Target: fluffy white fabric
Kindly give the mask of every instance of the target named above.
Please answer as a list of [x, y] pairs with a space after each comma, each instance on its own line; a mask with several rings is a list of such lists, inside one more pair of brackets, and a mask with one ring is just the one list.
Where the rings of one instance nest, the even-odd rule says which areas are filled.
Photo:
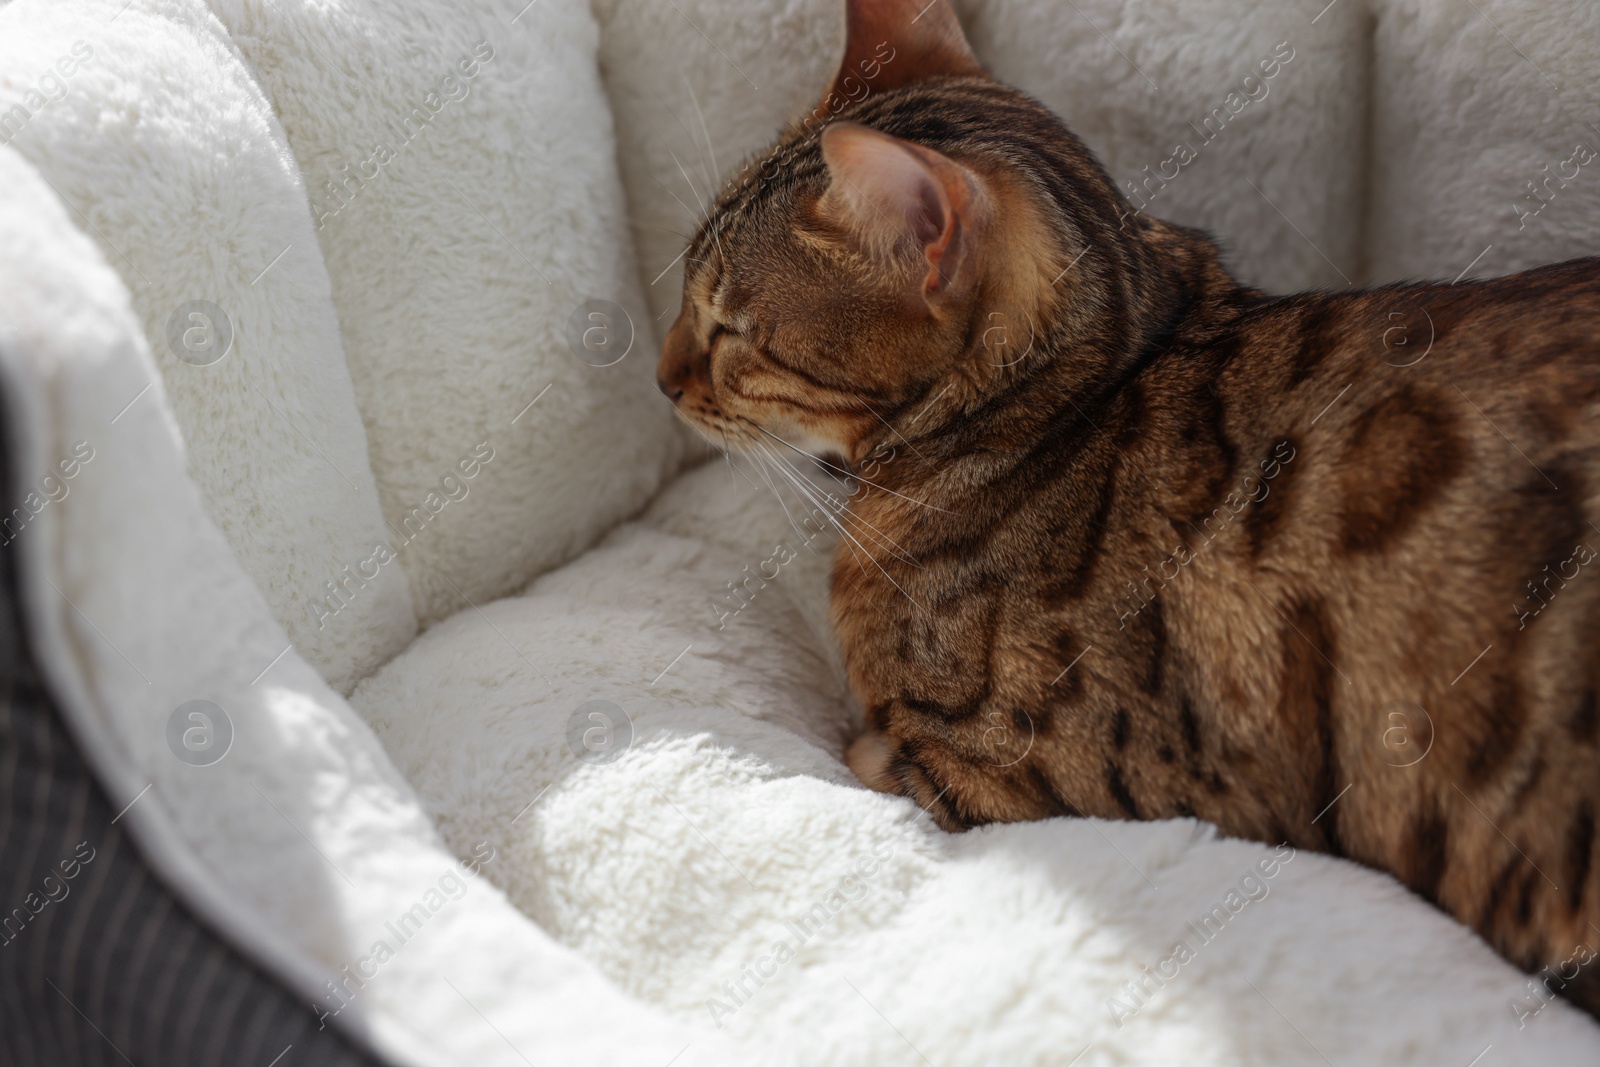
[[[216, 0], [215, 5], [276, 106], [309, 187], [386, 519], [424, 624], [517, 589], [539, 572], [569, 558], [616, 521], [641, 507], [680, 463], [681, 439], [654, 389], [654, 324], [644, 312], [617, 173], [611, 119], [595, 67], [596, 25], [584, 3], [487, 0], [468, 5], [416, 0], [375, 5], [344, 0]], [[615, 366], [596, 366], [625, 352], [625, 321], [613, 321], [610, 351], [582, 362], [568, 346], [569, 322], [591, 298], [614, 302], [633, 320], [633, 350]]]
[[[1089, 1047], [1080, 1063], [1200, 1064], [1467, 1063], [1491, 1044], [1506, 1062], [1571, 1062], [1600, 1053], [1600, 1028], [1564, 1004], [1546, 1008], [1521, 1030], [1508, 1002], [1524, 994], [1523, 979], [1467, 930], [1412, 896], [1388, 876], [1310, 853], [1273, 866], [1270, 848], [1217, 838], [1206, 825], [1184, 820], [1153, 824], [1058, 819], [945, 835], [909, 801], [863, 791], [839, 761], [851, 718], [824, 634], [825, 538], [807, 546], [763, 485], [717, 461], [680, 478], [639, 521], [623, 525], [583, 558], [535, 582], [527, 593], [437, 626], [351, 695], [458, 852], [504, 826], [503, 862], [485, 871], [517, 905], [631, 991], [702, 1027], [735, 1033], [761, 1062], [841, 1065], [947, 1063], [1065, 1064]], [[569, 732], [574, 713], [590, 700], [610, 700], [631, 718], [632, 743], [614, 763], [585, 763]], [[777, 572], [730, 618], [726, 583]], [[1182, 939], [1195, 953], [1168, 981], [1150, 980]], [[1220, 904], [1228, 916], [1207, 944], [1190, 929]], [[1123, 983], [1147, 983], [1137, 999]]]
[[[408, 585], [398, 568], [384, 568], [360, 590], [332, 599], [325, 583], [340, 582], [386, 538], [323, 264], [312, 230], [300, 174], [271, 110], [220, 25], [194, 0], [102, 0], [66, 5], [21, 0], [0, 8], [0, 67], [9, 83], [0, 99], [3, 138], [32, 162], [127, 284], [188, 448], [189, 471], [236, 554], [303, 655], [342, 692], [405, 646], [417, 629]], [[189, 320], [180, 308], [200, 299], [220, 308], [227, 321]], [[216, 362], [198, 366], [219, 352], [223, 330], [232, 330], [231, 349]], [[181, 340], [176, 347], [167, 340], [174, 323]]]
[[842, 5], [834, 0], [796, 0], [780, 5], [739, 3], [735, 0], [592, 0], [602, 28], [598, 60], [614, 113], [619, 142], [629, 148], [618, 156], [635, 229], [640, 262], [652, 314], [666, 323], [679, 306], [682, 278], [680, 257], [707, 201], [745, 158], [769, 144], [783, 124], [815, 106], [836, 66], [842, 43]]
[[[96, 447], [64, 497], [43, 507], [6, 551], [21, 552], [28, 637], [76, 734], [146, 856], [192, 906], [307, 999], [308, 1009], [338, 1007], [321, 983], [332, 972], [355, 966], [369, 978], [332, 1022], [401, 1064], [664, 1063], [693, 1040], [696, 1053], [680, 1062], [718, 1062], [717, 1045], [619, 993], [573, 952], [556, 944], [481, 879], [467, 879], [369, 729], [296, 652], [209, 518], [185, 469], [176, 427], [123, 286], [37, 175], [9, 148], [0, 151], [0, 350], [16, 484], [32, 487], [83, 439]], [[166, 739], [173, 710], [194, 698], [213, 701], [232, 723], [233, 743], [219, 762], [197, 767], [180, 760]], [[427, 911], [403, 944], [392, 928], [421, 904]], [[503, 826], [485, 841], [492, 850], [508, 832]], [[145, 397], [113, 423], [131, 396]], [[377, 959], [380, 940], [393, 958]]]
[[[1600, 1056], [1600, 1028], [1557, 1002], [1524, 1022], [1524, 978], [1392, 879], [1326, 858], [1216, 839], [1203, 825], [1078, 820], [990, 828], [952, 837], [907, 802], [863, 791], [838, 761], [853, 718], [824, 618], [828, 545], [791, 527], [757, 471], [707, 464], [594, 549], [491, 603], [641, 506], [682, 451], [665, 404], [651, 395], [654, 319], [677, 304], [669, 270], [643, 300], [624, 223], [593, 17], [579, 0], [407, 1], [378, 12], [344, 0], [214, 0], [281, 117], [311, 200], [291, 211], [284, 190], [297, 190], [294, 166], [261, 102], [212, 25], [178, 2], [89, 10], [105, 23], [101, 38], [55, 31], [71, 16], [26, 0], [0, 10], [6, 91], [38, 82], [78, 35], [94, 43], [64, 98], [30, 113], [16, 147], [71, 176], [56, 191], [85, 213], [72, 218], [14, 153], [0, 149], [0, 359], [17, 433], [17, 479], [30, 488], [85, 440], [96, 452], [21, 536], [30, 637], [143, 851], [203, 914], [312, 1001], [327, 973], [366, 958], [460, 857], [496, 848], [480, 878], [383, 963], [336, 1023], [403, 1063], [1588, 1063]], [[1151, 211], [1217, 228], [1244, 274], [1273, 289], [1355, 276], [1367, 7], [959, 2], [980, 51], [1001, 72], [1062, 110], [1123, 179], [1156, 167], [1283, 40], [1296, 50], [1152, 204]], [[838, 51], [837, 0], [735, 6], [718, 0], [594, 0], [648, 282], [680, 251], [698, 202], [742, 154], [816, 101]], [[261, 496], [288, 515], [359, 520], [361, 493], [328, 500], [320, 461], [246, 404], [246, 386], [297, 399], [300, 426], [357, 486], [371, 476], [337, 396], [312, 406], [338, 357], [315, 256], [286, 272], [313, 226], [327, 259], [359, 408], [367, 421], [387, 535], [414, 584], [420, 616], [442, 621], [352, 696], [360, 717], [317, 677], [290, 639], [304, 578], [261, 577], [252, 538], [282, 552], [306, 544], [239, 502]], [[135, 306], [159, 349], [170, 304], [219, 292], [251, 310], [234, 324], [264, 354], [157, 381], [126, 292], [76, 224], [132, 282]], [[1380, 84], [1448, 112], [1460, 96], [1393, 67], [1411, 63], [1453, 73], [1454, 17], [1381, 7]], [[567, 347], [567, 320], [583, 298], [623, 305], [638, 332], [622, 363], [586, 366]], [[180, 762], [164, 739], [179, 704], [214, 701], [236, 731], [227, 756], [206, 768]], [[1382, 118], [1384, 154], [1406, 158], [1408, 126]], [[1499, 184], [1463, 164], [1461, 185], [1489, 202]], [[1373, 171], [1375, 191], [1417, 188], [1398, 171]], [[625, 734], [588, 701], [610, 701], [632, 716]], [[1203, 938], [1188, 927], [1222, 905], [1221, 934]], [[172, 408], [195, 450], [186, 479]], [[1509, 131], [1525, 102], [1493, 108]]]
[[[1000, 78], [1037, 96], [1065, 119], [1125, 187], [1135, 182], [1152, 215], [1208, 228], [1220, 236], [1241, 279], [1280, 292], [1359, 279], [1368, 46], [1366, 14], [1349, 0], [1321, 15], [1301, 4], [1216, 0], [1085, 0], [1069, 5], [1011, 0], [956, 0], [974, 49]], [[647, 280], [667, 272], [647, 290], [655, 315], [666, 316], [679, 305], [681, 265], [669, 270], [709, 193], [747, 157], [768, 145], [782, 124], [816, 108], [842, 52], [841, 2], [801, 0], [779, 6], [724, 0], [595, 0], [602, 26], [601, 61], [625, 152], [620, 156]], [[1261, 63], [1273, 64], [1274, 77], [1262, 78]], [[1179, 145], [1193, 152], [1193, 160], [1180, 162]]]
[[1371, 153], [1372, 208], [1366, 229], [1371, 277], [1378, 280], [1418, 277], [1451, 279], [1465, 271], [1482, 278], [1600, 252], [1600, 130], [1594, 121], [1593, 88], [1600, 80], [1600, 6], [1586, 0], [1476, 0], [1469, 4], [1439, 4], [1416, 0], [1374, 0], [1376, 72]]
[[1365, 122], [1369, 103], [1369, 22], [1361, 5], [1248, 0], [1080, 0], [1068, 5], [1010, 0], [954, 0], [975, 49], [1001, 79], [1031, 92], [1056, 111], [1104, 162], [1114, 178], [1156, 217], [1208, 229], [1222, 242], [1228, 262], [1243, 282], [1279, 292], [1360, 281]]

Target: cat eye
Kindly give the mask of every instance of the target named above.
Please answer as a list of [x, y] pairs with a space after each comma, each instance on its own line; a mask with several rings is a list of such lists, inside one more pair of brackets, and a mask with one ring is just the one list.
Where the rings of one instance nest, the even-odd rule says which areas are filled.
[[715, 323], [712, 328], [707, 343], [708, 348], [712, 348], [721, 337], [726, 335], [742, 339], [745, 335], [745, 331], [736, 327], [722, 323]]

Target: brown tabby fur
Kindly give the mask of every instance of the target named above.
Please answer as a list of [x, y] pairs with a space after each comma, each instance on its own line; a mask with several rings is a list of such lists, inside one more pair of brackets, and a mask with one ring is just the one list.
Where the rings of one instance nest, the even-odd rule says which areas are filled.
[[[1275, 297], [1237, 284], [1204, 233], [1135, 216], [1095, 159], [1045, 107], [981, 73], [943, 0], [912, 24], [922, 0], [855, 0], [845, 70], [823, 109], [846, 145], [855, 123], [910, 143], [948, 202], [887, 240], [832, 172], [814, 121], [796, 126], [724, 190], [691, 248], [683, 308], [660, 358], [661, 386], [695, 425], [769, 457], [805, 449], [869, 479], [845, 513], [831, 591], [835, 628], [871, 731], [850, 750], [851, 765], [868, 784], [915, 798], [947, 829], [1068, 814], [1127, 819], [1203, 818], [1231, 835], [1329, 852], [1389, 871], [1527, 969], [1560, 968], [1564, 994], [1600, 1013], [1600, 963], [1569, 973], [1600, 944], [1600, 706], [1600, 567], [1587, 567], [1600, 532], [1600, 260], [1580, 260], [1494, 280]], [[888, 41], [895, 55], [841, 111], [843, 76]], [[997, 323], [1012, 340], [994, 359]]]

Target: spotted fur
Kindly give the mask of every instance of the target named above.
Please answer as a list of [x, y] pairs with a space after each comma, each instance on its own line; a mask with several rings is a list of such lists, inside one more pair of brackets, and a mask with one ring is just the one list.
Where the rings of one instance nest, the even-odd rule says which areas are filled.
[[1230, 835], [1328, 852], [1382, 869], [1479, 932], [1500, 952], [1593, 1012], [1600, 1011], [1600, 966], [1571, 965], [1600, 951], [1600, 865], [1595, 862], [1600, 740], [1600, 564], [1600, 341], [1600, 260], [1574, 261], [1499, 279], [1273, 297], [1236, 283], [1206, 234], [1134, 214], [1093, 156], [1044, 106], [982, 73], [944, 1], [852, 0], [846, 61], [825, 102], [724, 189], [688, 252], [684, 304], [660, 358], [661, 386], [693, 424], [770, 460], [807, 453], [864, 479], [845, 512], [832, 589], [833, 620], [868, 728], [850, 762], [868, 785], [912, 797], [946, 828], [1065, 815], [1126, 819], [1205, 818]]

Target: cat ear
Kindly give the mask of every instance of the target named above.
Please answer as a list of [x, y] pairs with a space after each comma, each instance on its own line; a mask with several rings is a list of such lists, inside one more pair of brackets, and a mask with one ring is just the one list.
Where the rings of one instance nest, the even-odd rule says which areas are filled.
[[879, 92], [942, 76], [988, 76], [973, 52], [947, 0], [846, 0], [847, 33], [844, 57], [824, 103], [834, 100], [856, 101], [873, 92]]
[[826, 126], [821, 136], [821, 148], [830, 173], [830, 185], [819, 206], [822, 212], [855, 234], [868, 249], [919, 256], [918, 266], [927, 265], [920, 284], [920, 295], [932, 302], [966, 286], [973, 269], [970, 263], [981, 223], [977, 201], [981, 195], [979, 181], [966, 168], [935, 151], [893, 137], [847, 120]]

